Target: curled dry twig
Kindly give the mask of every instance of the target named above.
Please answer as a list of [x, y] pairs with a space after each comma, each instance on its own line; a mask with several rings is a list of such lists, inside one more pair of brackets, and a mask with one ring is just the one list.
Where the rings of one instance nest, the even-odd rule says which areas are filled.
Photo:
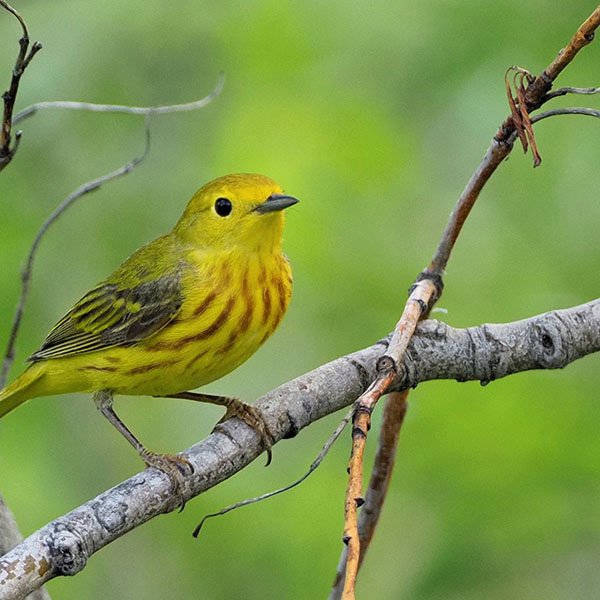
[[[518, 73], [522, 74], [527, 73], [528, 77], [532, 75], [527, 71], [515, 65], [513, 65], [506, 70], [505, 75], [505, 85], [509, 106], [515, 129], [523, 147], [524, 152], [526, 152], [528, 148], [528, 140], [523, 123], [523, 118], [517, 104], [520, 99], [513, 96], [509, 75], [513, 71], [513, 85], [518, 89], [518, 85], [516, 82], [516, 77]], [[523, 77], [521, 77], [521, 89], [523, 85]], [[529, 79], [528, 79], [529, 83], [533, 82]]]
[[[541, 157], [538, 150], [534, 134], [525, 96], [526, 92], [525, 83], [525, 79], [530, 86], [536, 78], [528, 71], [520, 67], [514, 66], [508, 69], [505, 78], [507, 93], [514, 123], [517, 134], [521, 141], [525, 152], [527, 151], [529, 142], [534, 159], [534, 167], [541, 165]], [[512, 93], [509, 81], [507, 76], [510, 71], [514, 72], [513, 79], [513, 85], [516, 91], [516, 100], [512, 97]]]

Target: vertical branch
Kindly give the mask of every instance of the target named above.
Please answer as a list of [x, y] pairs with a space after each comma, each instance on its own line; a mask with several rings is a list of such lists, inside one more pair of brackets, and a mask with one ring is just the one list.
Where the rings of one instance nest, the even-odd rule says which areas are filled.
[[[360, 543], [360, 549], [358, 561], [358, 568], [360, 568], [374, 533], [390, 483], [402, 424], [408, 407], [408, 389], [401, 392], [392, 392], [387, 397], [384, 409], [382, 425], [374, 465], [365, 499], [358, 520], [358, 531]], [[341, 555], [329, 600], [340, 600], [345, 579], [347, 556], [348, 551], [346, 547]]]
[[21, 136], [21, 131], [16, 131], [14, 144], [12, 144], [12, 117], [21, 77], [34, 56], [42, 47], [41, 43], [35, 42], [30, 46], [29, 34], [25, 22], [18, 12], [4, 0], [0, 0], [0, 6], [12, 14], [20, 23], [22, 30], [22, 36], [19, 40], [20, 47], [15, 64], [13, 68], [11, 81], [9, 89], [2, 94], [4, 105], [2, 124], [0, 134], [0, 172], [8, 165], [17, 151]]
[[375, 459], [376, 468], [373, 469], [365, 499], [365, 504], [361, 510], [358, 527], [361, 544], [361, 549], [359, 561], [359, 568], [363, 561], [375, 531], [378, 520], [390, 483], [401, 429], [408, 407], [408, 389], [400, 392], [393, 392], [388, 395], [384, 408], [378, 448]]
[[[29, 49], [29, 36], [25, 22], [18, 12], [4, 0], [0, 0], [0, 6], [10, 13], [18, 20], [22, 30], [22, 36], [19, 41], [19, 50], [13, 71], [9, 89], [2, 94], [4, 105], [0, 134], [0, 172], [8, 165], [14, 156], [18, 148], [21, 135], [19, 130], [15, 135], [15, 140], [12, 146], [12, 117], [21, 76], [34, 56], [43, 46], [37, 41]], [[13, 515], [0, 493], [0, 555], [4, 554], [21, 542], [22, 538]], [[50, 596], [42, 586], [28, 596], [28, 600], [50, 600]], [[0, 390], [4, 385], [4, 378], [0, 377]]]
[[346, 545], [346, 576], [343, 583], [342, 600], [348, 600], [354, 598], [354, 589], [359, 565], [360, 551], [360, 546], [357, 528], [357, 509], [365, 503], [362, 494], [363, 458], [365, 446], [361, 441], [366, 438], [367, 432], [360, 419], [354, 419], [352, 435], [353, 443], [348, 471], [355, 474], [355, 477], [349, 477], [344, 509], [346, 515], [343, 541]]

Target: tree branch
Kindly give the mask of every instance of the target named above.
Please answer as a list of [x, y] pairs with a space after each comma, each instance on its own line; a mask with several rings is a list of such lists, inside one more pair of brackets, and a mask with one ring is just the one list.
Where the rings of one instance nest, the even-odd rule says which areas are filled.
[[[12, 513], [0, 494], [0, 553], [4, 554], [17, 545], [22, 542], [23, 538], [20, 534], [19, 530]], [[26, 600], [50, 600], [50, 596], [44, 587], [39, 587], [28, 596]]]
[[221, 73], [213, 90], [206, 96], [198, 100], [182, 104], [157, 106], [153, 107], [138, 107], [122, 105], [99, 104], [86, 102], [68, 101], [48, 101], [35, 103], [19, 112], [12, 120], [13, 125], [23, 120], [32, 116], [40, 110], [53, 109], [80, 110], [92, 112], [121, 113], [149, 116], [167, 114], [178, 112], [186, 112], [199, 109], [208, 105], [222, 91], [225, 81], [225, 75]]
[[19, 51], [13, 68], [11, 81], [9, 89], [2, 94], [4, 106], [0, 136], [0, 172], [8, 165], [14, 156], [18, 148], [22, 132], [16, 131], [14, 143], [11, 148], [12, 138], [12, 115], [21, 77], [35, 55], [42, 47], [41, 43], [35, 42], [29, 47], [30, 40], [25, 22], [19, 13], [4, 0], [0, 0], [0, 6], [9, 12], [18, 20], [22, 30], [22, 36], [19, 40]]
[[[562, 368], [574, 360], [600, 350], [600, 299], [568, 309], [554, 311], [528, 319], [507, 324], [488, 324], [466, 329], [456, 329], [435, 320], [423, 321], [418, 325], [391, 389], [397, 392], [431, 379], [479, 380], [483, 384], [511, 374], [528, 370]], [[56, 576], [74, 574], [83, 569], [89, 557], [104, 546], [155, 516], [179, 508], [180, 497], [172, 494], [170, 478], [152, 467], [134, 476], [39, 530], [0, 559], [0, 596], [5, 600], [21, 598]], [[264, 414], [275, 441], [292, 436], [315, 421], [350, 404], [366, 389], [376, 372], [376, 362], [387, 344], [387, 338], [369, 347], [333, 361], [287, 383], [266, 394], [256, 404]], [[223, 424], [223, 432], [214, 433], [184, 452], [196, 471], [186, 478], [184, 496], [188, 500], [225, 480], [246, 466], [263, 452], [259, 434], [235, 417]]]
[[11, 330], [0, 373], [0, 390], [4, 387], [15, 356], [15, 344], [28, 295], [34, 261], [40, 242], [50, 227], [72, 204], [85, 195], [98, 189], [104, 184], [114, 179], [128, 174], [144, 160], [150, 151], [150, 138], [149, 121], [147, 116], [146, 127], [146, 141], [143, 153], [117, 169], [113, 171], [82, 184], [61, 202], [40, 227], [31, 246], [21, 277], [22, 283], [19, 301], [13, 319]]
[[600, 88], [588, 87], [590, 88], [568, 87], [563, 87], [548, 93], [545, 98], [546, 101], [556, 97], [563, 96], [569, 94], [590, 95], [594, 95], [600, 93]]
[[[367, 491], [358, 521], [358, 534], [360, 541], [360, 551], [357, 558], [357, 570], [361, 566], [375, 531], [391, 479], [401, 427], [404, 421], [408, 406], [407, 400], [409, 389], [398, 392], [392, 392], [388, 395], [385, 403], [377, 451], [374, 463], [378, 466], [372, 470]], [[330, 600], [335, 600], [341, 596], [345, 582], [346, 565], [348, 558], [348, 545], [341, 553], [333, 586], [329, 596]]]
[[[518, 109], [510, 92], [511, 114], [502, 123], [479, 166], [467, 184], [450, 217], [430, 264], [417, 278], [411, 289], [402, 315], [394, 330], [388, 350], [378, 359], [376, 376], [369, 387], [357, 401], [352, 431], [352, 450], [345, 506], [344, 539], [347, 544], [346, 579], [343, 583], [341, 597], [345, 600], [353, 600], [355, 596], [354, 589], [361, 555], [361, 541], [357, 512], [357, 503], [362, 502], [362, 458], [370, 424], [371, 414], [380, 397], [389, 390], [390, 382], [394, 380], [417, 321], [427, 318], [443, 291], [443, 276], [453, 248], [465, 222], [481, 191], [491, 176], [512, 150], [518, 132], [523, 140], [528, 138], [531, 143], [535, 167], [541, 162], [534, 139], [529, 113], [539, 108], [549, 99], [548, 94], [555, 80], [581, 50], [594, 39], [595, 31], [600, 25], [600, 7], [599, 5], [580, 27], [567, 45], [544, 71], [536, 78], [518, 67], [511, 68], [521, 74], [517, 88]], [[390, 412], [385, 415], [383, 430], [400, 432], [400, 412]], [[369, 518], [376, 521], [379, 513], [375, 510], [369, 513]], [[529, 83], [528, 88], [523, 87], [525, 76]], [[375, 523], [370, 527], [363, 527], [364, 531], [374, 529]], [[389, 475], [382, 474], [383, 479], [389, 479]], [[336, 577], [336, 589], [340, 588]], [[376, 461], [374, 469], [380, 468]], [[389, 462], [382, 469], [393, 464]]]

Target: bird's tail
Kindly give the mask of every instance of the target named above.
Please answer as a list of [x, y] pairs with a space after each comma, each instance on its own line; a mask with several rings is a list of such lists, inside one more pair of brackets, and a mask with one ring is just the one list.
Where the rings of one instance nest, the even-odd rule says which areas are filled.
[[21, 404], [32, 398], [37, 396], [37, 388], [41, 378], [44, 373], [43, 363], [34, 363], [19, 376], [16, 380], [6, 387], [0, 393], [0, 418], [8, 413]]

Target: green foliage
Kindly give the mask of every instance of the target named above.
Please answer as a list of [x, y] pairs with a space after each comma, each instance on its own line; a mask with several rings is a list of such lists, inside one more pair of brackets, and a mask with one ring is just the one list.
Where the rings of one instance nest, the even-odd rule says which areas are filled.
[[[151, 155], [135, 172], [84, 198], [54, 226], [39, 252], [13, 376], [63, 312], [134, 249], [172, 227], [192, 193], [203, 183], [226, 172], [258, 171], [276, 179], [302, 202], [288, 214], [285, 247], [295, 269], [295, 290], [291, 308], [280, 330], [248, 363], [206, 391], [251, 399], [293, 376], [378, 339], [395, 325], [412, 278], [428, 263], [450, 211], [507, 111], [503, 80], [505, 68], [516, 63], [537, 74], [565, 44], [594, 6], [581, 0], [558, 7], [555, 2], [360, 2], [201, 2], [32, 0], [18, 3], [33, 38], [45, 44], [23, 79], [19, 108], [41, 100], [65, 99], [143, 105], [187, 102], [209, 93], [222, 69], [228, 78], [222, 96], [202, 111], [153, 118]], [[395, 475], [381, 524], [359, 580], [359, 596], [378, 599], [589, 598], [600, 595], [597, 556], [600, 550], [598, 357], [591, 356], [561, 372], [524, 374], [486, 386], [441, 382], [422, 385], [412, 394]], [[306, 469], [338, 421], [336, 415], [276, 447], [271, 468], [257, 464], [189, 504], [184, 512], [154, 520], [99, 553], [76, 579], [52, 581], [49, 591], [60, 598], [315, 598], [327, 595], [341, 546], [348, 437], [341, 439], [323, 465], [305, 484], [286, 495], [208, 522], [197, 541], [190, 534], [202, 514], [287, 483]], [[582, 117], [558, 117], [535, 126], [543, 163], [537, 170], [518, 147], [485, 189], [450, 261], [440, 317], [455, 326], [514, 320], [597, 297], [600, 124]], [[1, 426], [2, 491], [26, 534], [140, 469], [141, 464], [115, 431], [96, 413], [90, 398], [70, 396], [32, 401], [8, 417]], [[19, 270], [37, 227], [62, 198], [82, 182], [122, 165], [144, 149], [143, 120], [132, 116], [47, 111], [22, 123], [23, 139], [15, 160], [0, 176], [3, 284], [0, 296], [0, 339], [6, 339], [18, 291]], [[207, 435], [221, 411], [178, 400], [117, 399], [117, 409], [145, 443], [156, 450], [177, 451]], [[561, 85], [599, 86], [597, 40], [576, 59], [559, 80]], [[8, 15], [0, 14], [0, 75], [7, 84], [20, 30]], [[558, 99], [555, 105], [596, 105], [597, 98]], [[378, 416], [369, 449], [374, 453]]]

